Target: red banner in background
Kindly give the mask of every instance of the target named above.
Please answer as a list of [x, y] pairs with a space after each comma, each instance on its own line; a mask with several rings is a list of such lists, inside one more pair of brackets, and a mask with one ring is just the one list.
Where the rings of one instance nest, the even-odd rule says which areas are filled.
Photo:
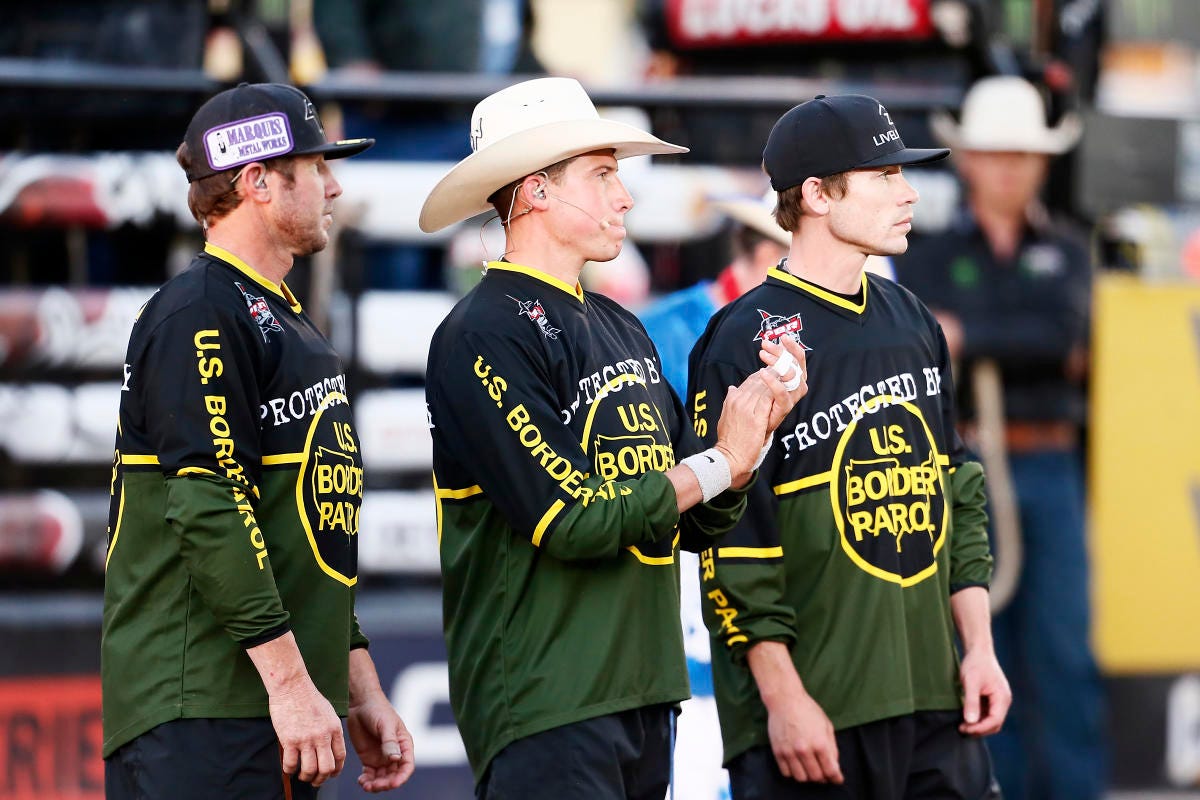
[[98, 676], [77, 677], [12, 678], [0, 679], [0, 797], [10, 800], [104, 800], [104, 766], [101, 758], [102, 734], [100, 680]]
[[666, 13], [670, 38], [675, 45], [683, 49], [759, 45], [832, 40], [900, 40], [928, 38], [933, 32], [929, 11], [929, 0], [667, 0]]

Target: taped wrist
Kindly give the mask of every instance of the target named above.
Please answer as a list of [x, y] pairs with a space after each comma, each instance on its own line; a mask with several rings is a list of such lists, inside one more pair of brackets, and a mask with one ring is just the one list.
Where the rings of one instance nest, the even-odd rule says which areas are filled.
[[703, 502], [708, 502], [731, 486], [732, 479], [730, 467], [725, 455], [715, 448], [710, 448], [706, 450], [683, 459], [680, 463], [688, 467], [695, 475], [701, 489]]
[[752, 468], [752, 471], [758, 469], [762, 464], [771, 448], [774, 436], [772, 435], [767, 439], [766, 443], [761, 450]]

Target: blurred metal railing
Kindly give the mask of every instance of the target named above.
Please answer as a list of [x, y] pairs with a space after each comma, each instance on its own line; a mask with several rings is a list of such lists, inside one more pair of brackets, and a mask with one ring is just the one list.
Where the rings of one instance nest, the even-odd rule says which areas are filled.
[[[753, 77], [685, 77], [628, 87], [589, 87], [589, 93], [597, 105], [624, 105], [659, 108], [786, 108], [816, 94], [860, 93], [875, 96], [892, 110], [919, 110], [960, 105], [963, 92], [958, 86], [933, 82], [879, 82], [757, 76]], [[165, 69], [17, 58], [0, 58], [0, 89], [33, 89], [68, 93], [81, 91], [150, 94], [167, 93], [212, 93], [223, 85], [198, 69]], [[368, 78], [331, 74], [307, 88], [316, 99], [472, 104], [503, 87], [533, 76], [525, 75], [498, 76], [481, 74], [391, 72]]]

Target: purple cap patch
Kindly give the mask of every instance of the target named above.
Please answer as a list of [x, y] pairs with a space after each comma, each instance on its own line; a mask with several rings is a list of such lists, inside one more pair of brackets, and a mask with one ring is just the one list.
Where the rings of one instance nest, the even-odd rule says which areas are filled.
[[211, 128], [203, 136], [204, 146], [210, 167], [217, 172], [244, 164], [287, 154], [293, 150], [294, 144], [287, 116], [283, 113], [273, 113], [240, 120]]

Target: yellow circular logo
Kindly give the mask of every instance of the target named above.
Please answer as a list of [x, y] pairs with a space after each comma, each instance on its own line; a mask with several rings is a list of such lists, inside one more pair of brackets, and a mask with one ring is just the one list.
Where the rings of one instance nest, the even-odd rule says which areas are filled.
[[915, 585], [937, 572], [936, 557], [944, 543], [949, 519], [941, 468], [946, 459], [938, 453], [936, 442], [918, 406], [889, 396], [876, 396], [864, 405], [861, 413], [843, 432], [833, 459], [830, 497], [843, 551], [856, 565], [873, 576], [905, 586]]
[[[676, 464], [667, 426], [645, 380], [633, 374], [625, 373], [614, 378], [599, 390], [586, 418], [581, 441], [582, 450], [592, 458], [594, 474], [606, 480], [598, 495], [606, 499], [612, 494], [614, 482], [634, 478], [652, 470], [665, 471]], [[674, 564], [674, 550], [679, 538], [677, 534], [669, 539], [626, 547], [642, 563], [659, 566]]]
[[363, 474], [361, 454], [350, 418], [348, 400], [344, 394], [336, 392], [326, 395], [310, 425], [296, 486], [298, 511], [315, 557], [323, 572], [347, 586], [354, 586], [357, 581], [357, 537], [363, 488]]

